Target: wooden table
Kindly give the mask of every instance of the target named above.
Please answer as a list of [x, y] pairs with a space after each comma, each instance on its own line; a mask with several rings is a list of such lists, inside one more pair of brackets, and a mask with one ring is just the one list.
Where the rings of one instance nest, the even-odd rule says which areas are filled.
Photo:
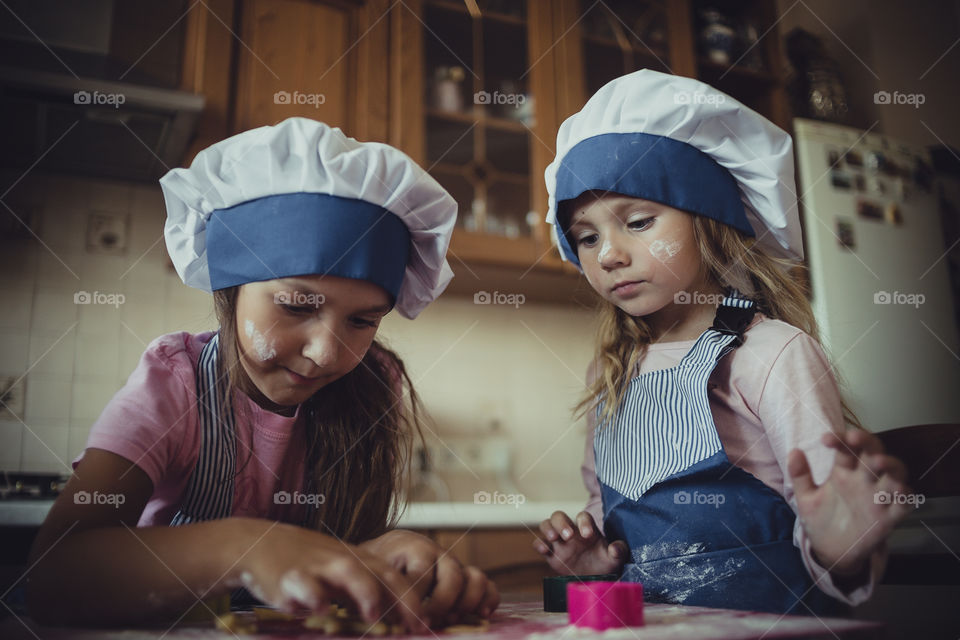
[[[691, 639], [734, 640], [798, 638], [883, 638], [882, 625], [856, 620], [791, 616], [686, 606], [648, 604], [645, 608], [645, 627], [609, 630], [603, 634], [604, 640], [632, 640]], [[463, 640], [577, 640], [600, 634], [587, 629], [578, 629], [567, 624], [567, 613], [545, 613], [539, 601], [520, 602], [509, 598], [494, 615], [488, 632], [457, 635]], [[0, 637], [10, 640], [51, 640], [70, 639], [143, 640], [225, 639], [236, 637], [207, 626], [183, 626], [172, 629], [103, 630], [40, 627], [28, 620], [9, 617], [0, 623]], [[275, 638], [322, 638], [323, 634], [305, 633], [258, 634], [250, 639]], [[407, 637], [436, 640], [445, 634]]]

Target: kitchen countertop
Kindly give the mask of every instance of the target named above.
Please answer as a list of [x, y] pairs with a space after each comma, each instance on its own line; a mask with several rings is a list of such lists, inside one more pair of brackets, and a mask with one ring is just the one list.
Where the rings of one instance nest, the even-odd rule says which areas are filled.
[[52, 506], [54, 499], [13, 499], [0, 501], [0, 526], [40, 526]]
[[573, 518], [585, 505], [585, 501], [567, 502], [537, 501], [517, 505], [503, 504], [477, 504], [473, 502], [427, 502], [411, 503], [399, 522], [399, 527], [417, 529], [452, 528], [487, 528], [524, 526], [535, 529], [543, 519], [548, 518], [556, 510], [564, 511]]
[[[562, 510], [573, 516], [583, 508], [584, 501], [539, 501], [520, 504], [477, 504], [473, 502], [425, 502], [411, 503], [400, 519], [399, 526], [403, 528], [420, 529], [455, 528], [478, 528], [527, 527], [536, 528], [540, 521], [548, 517], [556, 510]], [[32, 499], [28, 500], [9, 500], [0, 502], [0, 526], [40, 526], [53, 503], [53, 499]]]

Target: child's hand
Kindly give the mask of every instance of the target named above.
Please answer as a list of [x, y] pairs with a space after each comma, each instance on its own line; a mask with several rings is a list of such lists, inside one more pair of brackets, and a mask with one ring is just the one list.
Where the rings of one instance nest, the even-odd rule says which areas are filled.
[[334, 599], [348, 599], [354, 602], [365, 620], [372, 622], [382, 618], [392, 622], [401, 622], [411, 631], [426, 632], [429, 627], [418, 595], [410, 581], [382, 558], [362, 548], [347, 544], [332, 537], [299, 527], [251, 519], [246, 522], [255, 541], [249, 550], [240, 550], [241, 559], [234, 571], [239, 583], [246, 587], [257, 597], [290, 613], [303, 608], [322, 613]]
[[542, 537], [535, 539], [533, 545], [536, 550], [545, 557], [550, 567], [557, 573], [571, 575], [583, 575], [613, 573], [618, 571], [628, 557], [627, 545], [622, 541], [615, 541], [609, 544], [597, 527], [592, 516], [586, 510], [578, 513], [576, 526], [564, 512], [557, 511], [548, 519], [541, 522], [540, 527]]
[[421, 599], [429, 597], [429, 602], [425, 604], [425, 613], [432, 621], [455, 623], [465, 614], [476, 614], [487, 618], [499, 605], [500, 597], [495, 585], [481, 570], [471, 566], [464, 567], [458, 560], [427, 537], [406, 530], [392, 530], [375, 539], [362, 543], [360, 547], [376, 554], [398, 570], [412, 582], [414, 590]]
[[836, 450], [834, 465], [827, 480], [818, 487], [814, 484], [806, 456], [798, 448], [791, 451], [788, 460], [788, 470], [793, 481], [800, 519], [809, 537], [817, 561], [837, 577], [846, 577], [858, 574], [864, 569], [871, 553], [883, 543], [891, 531], [914, 507], [908, 504], [899, 504], [879, 498], [881, 491], [906, 494], [910, 490], [905, 486], [906, 468], [899, 459], [884, 454], [880, 440], [871, 433], [857, 429], [840, 434], [825, 434], [822, 439], [823, 444]]

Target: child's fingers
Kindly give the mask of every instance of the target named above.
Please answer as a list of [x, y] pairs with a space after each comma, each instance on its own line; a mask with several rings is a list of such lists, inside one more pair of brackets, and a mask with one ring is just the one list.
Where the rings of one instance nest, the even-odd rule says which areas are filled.
[[788, 471], [794, 486], [794, 490], [798, 497], [804, 495], [813, 491], [817, 488], [813, 480], [812, 473], [807, 458], [801, 449], [792, 449], [788, 456]]
[[553, 527], [552, 519], [548, 519], [541, 522], [539, 528], [542, 533], [544, 538], [549, 542], [553, 542], [559, 539], [560, 537], [558, 530]]
[[872, 455], [882, 453], [884, 449], [882, 442], [877, 436], [863, 429], [852, 429], [844, 432], [843, 437], [850, 449]]
[[295, 569], [289, 571], [280, 578], [280, 598], [279, 607], [284, 611], [292, 612], [300, 606], [316, 612], [330, 604], [327, 591], [317, 579], [299, 570]]
[[867, 461], [869, 469], [877, 476], [885, 474], [894, 480], [901, 483], [905, 483], [908, 476], [908, 470], [904, 463], [898, 458], [888, 455], [880, 454], [871, 456]]
[[[901, 499], [894, 499], [894, 496], [904, 496], [911, 495], [912, 490], [908, 486], [893, 479], [885, 474], [877, 484], [873, 502], [884, 505], [885, 516], [887, 521], [891, 526], [911, 513], [918, 506], [915, 501], [909, 501]], [[886, 493], [887, 499], [879, 502], [876, 497], [882, 493]]]
[[852, 456], [858, 457], [864, 454], [878, 454], [884, 451], [882, 442], [877, 436], [863, 429], [852, 429], [839, 433], [825, 433], [821, 441], [827, 446], [839, 450], [845, 451]]
[[488, 580], [485, 574], [478, 568], [471, 566], [464, 567], [465, 583], [460, 598], [456, 604], [456, 610], [461, 613], [472, 613], [478, 611], [483, 601], [486, 592], [486, 588]]
[[484, 598], [479, 611], [480, 615], [488, 618], [499, 605], [500, 601], [500, 595], [496, 586], [492, 580], [487, 580]]
[[430, 595], [430, 601], [426, 608], [427, 614], [436, 619], [450, 613], [456, 603], [460, 598], [465, 586], [467, 577], [461, 563], [447, 554], [438, 560], [436, 572], [436, 585]]
[[390, 565], [399, 570], [413, 586], [418, 596], [422, 599], [430, 594], [436, 582], [436, 570], [438, 559], [438, 553], [431, 547], [424, 547], [414, 552], [404, 555], [398, 555], [390, 559]]
[[594, 534], [599, 534], [599, 531], [596, 526], [593, 518], [591, 514], [585, 511], [581, 511], [576, 518], [579, 531], [581, 536], [585, 539], [590, 539], [594, 537]]
[[858, 450], [852, 449], [846, 441], [840, 435], [833, 433], [827, 433], [822, 436], [821, 441], [824, 445], [835, 450], [835, 454], [834, 465], [843, 468], [850, 470], [856, 469], [859, 463], [857, 458]]
[[[412, 587], [398, 571], [390, 570], [381, 576], [385, 582], [381, 586], [381, 593], [385, 592], [386, 598], [382, 607], [381, 611], [389, 611], [391, 618], [399, 618], [409, 630], [425, 632], [429, 630], [429, 620], [423, 610], [420, 597]], [[374, 615], [365, 618], [371, 622], [376, 621], [380, 616]]]
[[532, 543], [533, 548], [539, 553], [544, 556], [548, 556], [552, 553], [552, 549], [550, 545], [542, 540], [541, 538], [535, 537]]
[[608, 545], [607, 552], [610, 558], [620, 563], [624, 562], [628, 555], [629, 550], [625, 542], [617, 540]]
[[328, 564], [320, 577], [327, 583], [338, 587], [350, 597], [357, 605], [363, 618], [369, 622], [374, 622], [386, 613], [390, 618], [402, 620], [407, 629], [426, 631], [427, 627], [422, 620], [422, 609], [418, 595], [403, 575], [396, 569], [378, 561], [365, 562], [351, 558], [344, 558]]
[[555, 511], [551, 517], [550, 521], [554, 531], [559, 532], [560, 537], [564, 540], [569, 540], [573, 538], [576, 531], [575, 525], [566, 513], [559, 511]]

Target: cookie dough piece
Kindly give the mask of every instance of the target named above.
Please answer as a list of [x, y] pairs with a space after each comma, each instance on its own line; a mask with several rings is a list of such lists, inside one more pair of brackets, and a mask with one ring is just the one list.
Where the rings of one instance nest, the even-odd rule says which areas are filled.
[[365, 621], [345, 609], [334, 606], [326, 614], [312, 615], [306, 618], [303, 623], [304, 629], [321, 630], [328, 635], [372, 636], [403, 635], [403, 628], [399, 625], [391, 625], [383, 621], [378, 621], [371, 623]]
[[215, 627], [219, 630], [236, 635], [244, 635], [255, 634], [257, 631], [257, 625], [255, 621], [242, 620], [237, 614], [231, 613], [226, 614], [220, 615], [215, 618]]
[[258, 622], [269, 621], [281, 621], [288, 622], [297, 620], [299, 616], [281, 611], [277, 609], [262, 607], [254, 607], [253, 611]]
[[456, 634], [483, 633], [489, 631], [490, 625], [489, 620], [475, 615], [465, 615], [460, 623], [446, 627], [442, 631], [447, 634]]

